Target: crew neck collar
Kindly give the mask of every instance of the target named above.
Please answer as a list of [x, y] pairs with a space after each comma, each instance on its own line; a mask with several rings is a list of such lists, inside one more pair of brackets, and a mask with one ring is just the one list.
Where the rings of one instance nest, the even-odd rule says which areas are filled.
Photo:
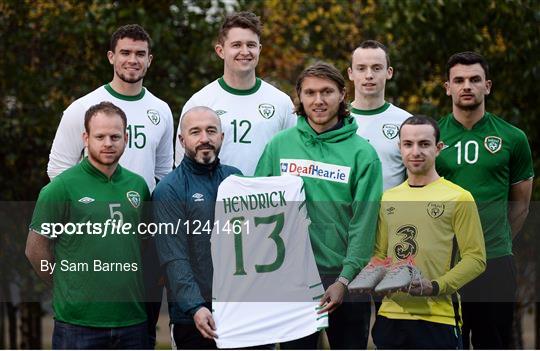
[[135, 95], [124, 95], [114, 90], [110, 84], [109, 82], [108, 84], [104, 85], [104, 87], [110, 94], [119, 99], [127, 101], [136, 101], [142, 99], [145, 94], [146, 90], [143, 86], [139, 94]]
[[230, 86], [226, 83], [223, 77], [220, 77], [218, 80], [219, 85], [225, 90], [230, 93], [236, 95], [250, 95], [258, 91], [262, 83], [260, 78], [256, 78], [256, 80], [254, 86], [248, 89], [237, 89]]

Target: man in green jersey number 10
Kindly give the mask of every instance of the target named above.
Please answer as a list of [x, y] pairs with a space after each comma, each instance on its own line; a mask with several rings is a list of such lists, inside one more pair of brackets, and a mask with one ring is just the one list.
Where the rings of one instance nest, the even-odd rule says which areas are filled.
[[[141, 221], [144, 204], [150, 197], [147, 185], [142, 177], [120, 166], [118, 162], [125, 149], [128, 138], [126, 131], [126, 115], [121, 109], [109, 102], [104, 102], [93, 106], [86, 112], [84, 120], [85, 131], [83, 135], [84, 144], [88, 151], [88, 157], [56, 177], [41, 190], [33, 215], [27, 240], [26, 254], [35, 270], [42, 279], [53, 286], [54, 327], [52, 349], [143, 349], [152, 347], [147, 330], [147, 316], [145, 311], [141, 261], [141, 238], [136, 228]], [[62, 224], [65, 229], [54, 237], [45, 229], [52, 224]], [[126, 235], [123, 230], [111, 229], [110, 222], [115, 227], [131, 228]], [[77, 233], [67, 229], [71, 226], [79, 228]], [[102, 230], [110, 229], [109, 233], [101, 234]]]
[[486, 245], [487, 267], [485, 272], [462, 289], [463, 305], [463, 326], [464, 348], [469, 349], [469, 333], [474, 348], [502, 349], [512, 348], [512, 327], [516, 282], [511, 240], [521, 229], [527, 216], [531, 196], [533, 172], [531, 152], [526, 135], [519, 129], [493, 114], [485, 111], [485, 97], [490, 93], [492, 85], [486, 60], [479, 54], [472, 52], [462, 52], [450, 56], [447, 66], [446, 94], [452, 98], [452, 112], [439, 121], [441, 136], [444, 146], [437, 160], [437, 171], [444, 177], [471, 192], [478, 206]]

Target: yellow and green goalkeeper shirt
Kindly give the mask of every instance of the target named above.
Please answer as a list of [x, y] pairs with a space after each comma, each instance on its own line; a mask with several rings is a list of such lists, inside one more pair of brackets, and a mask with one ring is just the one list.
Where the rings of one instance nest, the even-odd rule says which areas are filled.
[[439, 179], [423, 187], [412, 187], [406, 182], [385, 192], [381, 204], [375, 250], [375, 256], [382, 258], [390, 256], [394, 263], [412, 258], [425, 279], [438, 282], [439, 290], [437, 296], [423, 296], [413, 297], [406, 293], [395, 293], [384, 299], [378, 314], [391, 319], [422, 320], [444, 324], [455, 325], [459, 308], [452, 303], [452, 295], [465, 284], [475, 278], [485, 269], [486, 255], [482, 229], [476, 205], [472, 196], [469, 192], [443, 178]]

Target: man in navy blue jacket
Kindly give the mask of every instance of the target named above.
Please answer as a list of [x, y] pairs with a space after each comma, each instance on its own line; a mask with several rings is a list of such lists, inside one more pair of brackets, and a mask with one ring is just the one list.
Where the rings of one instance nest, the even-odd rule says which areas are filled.
[[[155, 222], [164, 230], [155, 236], [160, 263], [165, 269], [167, 277], [167, 291], [173, 348], [190, 349], [215, 349], [215, 327], [211, 312], [211, 292], [213, 271], [210, 246], [210, 236], [214, 221], [214, 209], [219, 184], [231, 174], [242, 174], [239, 170], [233, 167], [220, 164], [218, 157], [223, 138], [220, 120], [214, 111], [206, 107], [194, 107], [186, 112], [181, 118], [181, 130], [180, 141], [185, 150], [185, 155], [180, 165], [159, 182], [153, 194]], [[176, 233], [164, 232], [165, 225], [176, 228]]]

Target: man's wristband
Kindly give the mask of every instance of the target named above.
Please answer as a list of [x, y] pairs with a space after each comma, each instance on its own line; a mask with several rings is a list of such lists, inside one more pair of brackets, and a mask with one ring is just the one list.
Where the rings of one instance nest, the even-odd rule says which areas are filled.
[[350, 283], [348, 279], [342, 276], [339, 276], [336, 280], [336, 282], [340, 282], [342, 284], [346, 287], [348, 287], [349, 283]]
[[431, 281], [432, 287], [432, 291], [431, 295], [433, 296], [437, 296], [439, 293], [440, 289], [439, 285], [437, 281]]

